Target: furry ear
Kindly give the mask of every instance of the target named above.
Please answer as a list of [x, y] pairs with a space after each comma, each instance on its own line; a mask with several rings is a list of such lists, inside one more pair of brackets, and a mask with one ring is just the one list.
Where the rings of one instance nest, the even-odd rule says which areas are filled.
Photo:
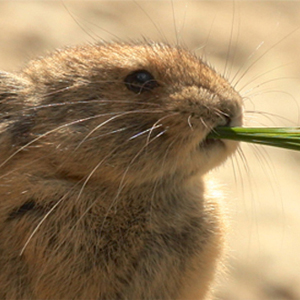
[[2, 148], [1, 153], [3, 153], [5, 147], [12, 150], [12, 146], [27, 144], [30, 129], [32, 125], [32, 113], [24, 113], [24, 101], [28, 98], [29, 84], [26, 80], [21, 77], [14, 74], [0, 71], [0, 147]]
[[4, 100], [7, 98], [12, 98], [17, 96], [20, 90], [24, 89], [27, 85], [24, 80], [13, 74], [12, 74], [5, 72], [0, 71], [0, 101]]
[[19, 105], [21, 104], [22, 92], [28, 85], [28, 83], [23, 79], [13, 74], [5, 72], [0, 71], [0, 112], [3, 116], [3, 114], [7, 114], [11, 111], [15, 109], [15, 105]]

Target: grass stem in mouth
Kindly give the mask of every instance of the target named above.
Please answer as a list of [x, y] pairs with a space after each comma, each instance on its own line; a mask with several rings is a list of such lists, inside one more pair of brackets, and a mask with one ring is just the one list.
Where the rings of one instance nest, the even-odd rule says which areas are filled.
[[207, 138], [210, 139], [226, 139], [238, 141], [258, 144], [271, 146], [289, 149], [300, 151], [300, 127], [287, 127], [255, 128], [233, 127], [217, 127], [210, 132]]

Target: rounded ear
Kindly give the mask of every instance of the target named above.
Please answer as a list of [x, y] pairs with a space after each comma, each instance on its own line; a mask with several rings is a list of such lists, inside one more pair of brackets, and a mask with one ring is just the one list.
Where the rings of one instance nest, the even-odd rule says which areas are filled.
[[20, 90], [24, 89], [27, 85], [25, 81], [21, 78], [13, 74], [5, 72], [0, 71], [0, 100], [16, 95]]
[[12, 145], [17, 145], [26, 144], [28, 136], [28, 132], [30, 128], [31, 123], [31, 119], [26, 116], [26, 112], [24, 115], [24, 103], [27, 98], [28, 100], [28, 94], [30, 83], [20, 76], [13, 74], [5, 72], [0, 71], [0, 143], [1, 151], [4, 151], [5, 147], [9, 147], [6, 149], [12, 149]]
[[28, 83], [23, 79], [13, 74], [5, 72], [0, 71], [0, 112], [7, 113], [13, 109], [12, 105], [13, 106], [17, 104], [20, 105], [22, 101], [23, 96], [21, 96], [22, 92], [28, 85]]

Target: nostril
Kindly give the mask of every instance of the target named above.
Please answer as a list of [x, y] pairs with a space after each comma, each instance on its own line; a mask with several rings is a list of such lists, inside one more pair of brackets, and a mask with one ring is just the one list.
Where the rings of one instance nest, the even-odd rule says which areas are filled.
[[232, 121], [231, 117], [227, 115], [226, 117], [225, 115], [225, 123], [226, 121], [225, 126], [230, 127], [231, 125], [231, 121]]
[[225, 113], [222, 117], [222, 121], [220, 125], [218, 126], [230, 127], [231, 125], [232, 118], [228, 115], [226, 114], [225, 116]]

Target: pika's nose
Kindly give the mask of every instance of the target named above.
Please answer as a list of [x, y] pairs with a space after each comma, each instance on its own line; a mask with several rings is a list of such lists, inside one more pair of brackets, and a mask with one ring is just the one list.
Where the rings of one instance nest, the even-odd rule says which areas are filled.
[[225, 115], [224, 117], [224, 121], [225, 125], [223, 126], [230, 127], [231, 125], [232, 119], [229, 115]]
[[238, 108], [240, 109], [235, 109], [234, 112], [230, 113], [226, 112], [227, 113], [223, 112], [219, 122], [218, 126], [230, 127], [241, 126], [243, 122], [242, 120], [243, 118], [242, 108]]
[[221, 113], [223, 114], [219, 116], [219, 120], [216, 122], [218, 123], [217, 126], [228, 127], [230, 127], [231, 126], [232, 118], [229, 114], [223, 113]]
[[238, 107], [240, 108], [236, 110], [238, 111], [235, 111], [235, 114], [225, 114], [222, 116], [223, 118], [222, 122], [223, 121], [221, 126], [231, 127], [242, 126], [243, 122], [243, 109], [242, 107]]

